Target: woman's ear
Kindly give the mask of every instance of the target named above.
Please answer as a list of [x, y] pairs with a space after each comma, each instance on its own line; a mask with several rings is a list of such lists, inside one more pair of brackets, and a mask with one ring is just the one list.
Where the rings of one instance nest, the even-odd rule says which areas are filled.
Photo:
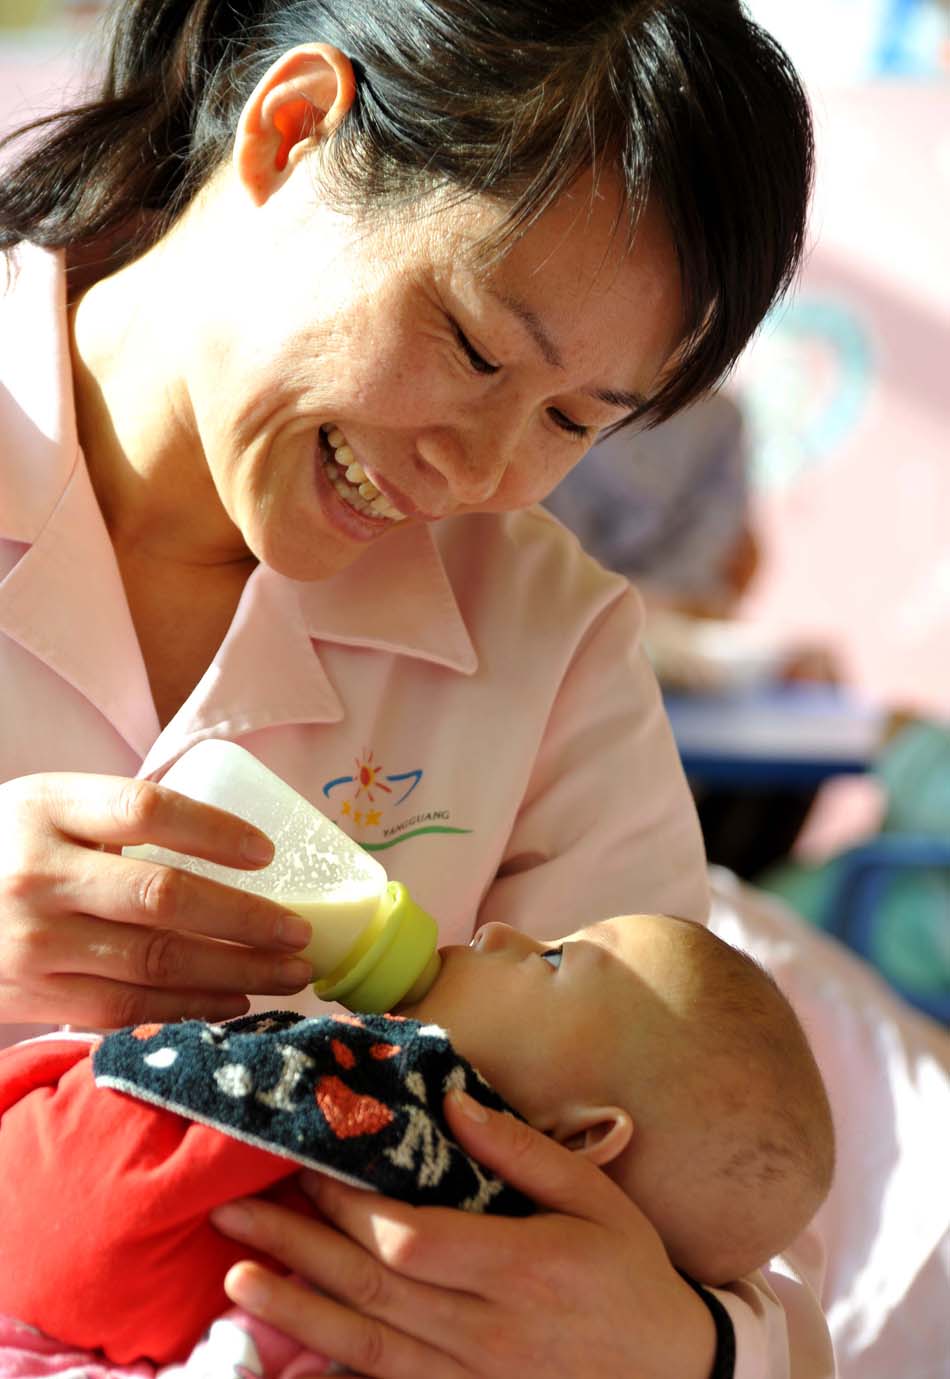
[[553, 1137], [567, 1148], [583, 1155], [599, 1166], [604, 1167], [615, 1159], [625, 1150], [633, 1135], [633, 1121], [627, 1112], [616, 1106], [577, 1106], [571, 1108], [560, 1117], [552, 1132]]
[[313, 43], [287, 50], [267, 71], [245, 105], [237, 129], [232, 162], [240, 184], [246, 188], [255, 205], [261, 205], [283, 183], [300, 160], [337, 127], [352, 106], [355, 96], [355, 80], [350, 59], [330, 44]]

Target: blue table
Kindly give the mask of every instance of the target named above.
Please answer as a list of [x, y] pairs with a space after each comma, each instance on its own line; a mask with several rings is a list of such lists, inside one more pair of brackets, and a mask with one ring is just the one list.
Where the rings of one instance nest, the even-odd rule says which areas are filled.
[[664, 700], [687, 776], [696, 783], [741, 788], [816, 786], [833, 775], [864, 773], [875, 759], [885, 717], [881, 710], [838, 688], [810, 685], [772, 686], [707, 694], [666, 693]]

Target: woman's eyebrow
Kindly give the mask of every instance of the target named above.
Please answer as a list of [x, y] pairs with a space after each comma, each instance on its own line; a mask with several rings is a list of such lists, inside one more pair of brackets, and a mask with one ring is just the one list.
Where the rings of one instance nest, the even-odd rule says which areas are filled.
[[544, 360], [553, 367], [564, 369], [563, 356], [538, 314], [525, 302], [520, 298], [498, 288], [490, 282], [483, 284], [493, 298], [519, 319], [535, 342]]
[[[498, 288], [489, 281], [483, 284], [493, 298], [519, 320], [533, 339], [546, 363], [560, 369], [564, 368], [563, 355], [537, 312], [520, 298]], [[585, 395], [632, 414], [645, 406], [646, 398], [639, 392], [597, 386], [584, 390]]]
[[637, 413], [647, 405], [647, 399], [645, 395], [635, 391], [617, 390], [609, 388], [595, 388], [588, 390], [584, 390], [585, 394], [614, 407], [622, 409], [629, 414]]

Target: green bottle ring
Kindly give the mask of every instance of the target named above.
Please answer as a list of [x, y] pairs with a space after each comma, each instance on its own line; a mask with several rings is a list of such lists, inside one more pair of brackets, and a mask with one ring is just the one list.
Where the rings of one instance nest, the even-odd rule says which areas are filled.
[[413, 901], [405, 887], [400, 882], [392, 881], [387, 885], [374, 918], [346, 957], [333, 972], [313, 983], [313, 990], [322, 1001], [339, 1002], [357, 1013], [377, 1014], [389, 1012], [412, 990], [414, 999], [422, 996], [437, 974], [440, 965], [437, 953], [438, 933], [434, 919]]

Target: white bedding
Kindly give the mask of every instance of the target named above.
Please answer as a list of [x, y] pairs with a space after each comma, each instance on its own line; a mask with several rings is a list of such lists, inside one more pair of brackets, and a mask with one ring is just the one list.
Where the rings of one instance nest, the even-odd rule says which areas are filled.
[[751, 953], [770, 970], [798, 1011], [824, 1075], [836, 1123], [838, 1158], [834, 1187], [817, 1220], [826, 1255], [821, 1299], [832, 1330], [841, 1379], [950, 1379], [950, 1032], [908, 1008], [864, 962], [827, 936], [811, 928], [779, 902], [739, 883], [729, 872], [713, 868], [713, 928], [722, 938]]

